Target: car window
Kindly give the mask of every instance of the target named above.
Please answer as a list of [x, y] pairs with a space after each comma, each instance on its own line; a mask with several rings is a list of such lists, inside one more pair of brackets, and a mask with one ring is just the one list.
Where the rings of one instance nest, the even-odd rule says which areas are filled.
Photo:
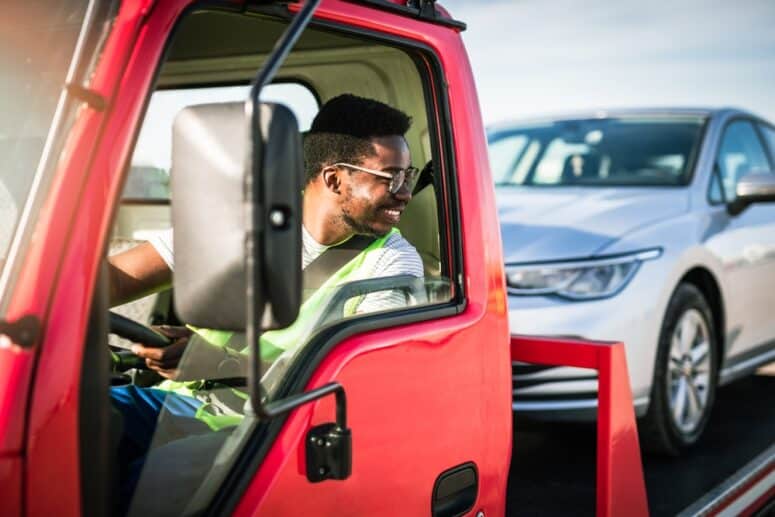
[[704, 122], [703, 116], [668, 116], [607, 118], [558, 120], [548, 123], [511, 128], [506, 131], [495, 132], [487, 135], [495, 183], [498, 187], [517, 186], [628, 186], [681, 185], [686, 183], [690, 176], [691, 160], [700, 139], [700, 130]]
[[758, 125], [764, 136], [768, 146], [770, 154], [772, 166], [771, 169], [775, 173], [775, 129], [769, 126], [763, 125]]
[[744, 120], [739, 120], [728, 125], [722, 138], [717, 163], [726, 200], [729, 201], [735, 198], [735, 191], [737, 183], [741, 177], [749, 173], [766, 171], [770, 170], [765, 151], [752, 123]]
[[510, 135], [494, 141], [489, 147], [489, 154], [491, 169], [494, 181], [498, 183], [508, 182], [513, 174], [518, 158], [524, 151], [529, 139], [524, 134]]

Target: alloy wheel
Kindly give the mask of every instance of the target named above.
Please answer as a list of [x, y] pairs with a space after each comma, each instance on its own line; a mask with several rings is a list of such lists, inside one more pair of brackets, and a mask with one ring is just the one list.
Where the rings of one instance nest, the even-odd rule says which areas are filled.
[[670, 414], [675, 425], [682, 433], [693, 433], [702, 420], [707, 409], [711, 378], [711, 343], [707, 323], [700, 312], [694, 308], [690, 308], [682, 314], [673, 330], [670, 347], [667, 381], [667, 392], [669, 396]]

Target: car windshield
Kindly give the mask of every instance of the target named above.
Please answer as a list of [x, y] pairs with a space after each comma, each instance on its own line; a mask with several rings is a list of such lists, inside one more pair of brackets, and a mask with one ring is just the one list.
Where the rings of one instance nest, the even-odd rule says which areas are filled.
[[88, 0], [47, 0], [43, 1], [13, 3], [5, 5], [0, 23], [0, 135], [0, 155], [3, 159], [0, 165], [0, 272], [5, 261], [29, 198], [34, 195], [34, 185], [47, 142], [53, 153], [51, 129], [55, 118], [88, 5]]
[[690, 163], [697, 147], [704, 118], [697, 116], [657, 116], [560, 120], [547, 123], [514, 127], [491, 132], [488, 136], [490, 160], [496, 186], [665, 186], [686, 184], [690, 174]]

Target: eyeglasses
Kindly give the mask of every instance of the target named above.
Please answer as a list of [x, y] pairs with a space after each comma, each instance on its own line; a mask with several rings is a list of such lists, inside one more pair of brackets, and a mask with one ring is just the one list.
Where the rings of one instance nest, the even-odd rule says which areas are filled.
[[412, 191], [417, 181], [420, 172], [418, 168], [411, 166], [404, 169], [398, 169], [394, 172], [379, 171], [341, 162], [333, 164], [334, 167], [344, 167], [371, 174], [380, 177], [390, 179], [389, 191], [393, 194], [397, 193], [403, 185], [406, 185], [409, 191]]

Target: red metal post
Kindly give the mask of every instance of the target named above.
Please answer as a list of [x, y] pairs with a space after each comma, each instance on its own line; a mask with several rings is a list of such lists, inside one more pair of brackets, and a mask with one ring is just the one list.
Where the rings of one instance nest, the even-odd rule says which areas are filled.
[[511, 359], [515, 361], [561, 366], [567, 366], [596, 369], [598, 373], [597, 462], [596, 514], [601, 517], [618, 515], [639, 516], [648, 516], [648, 507], [637, 431], [624, 347], [622, 343], [584, 341], [558, 338], [526, 336], [511, 336]]

